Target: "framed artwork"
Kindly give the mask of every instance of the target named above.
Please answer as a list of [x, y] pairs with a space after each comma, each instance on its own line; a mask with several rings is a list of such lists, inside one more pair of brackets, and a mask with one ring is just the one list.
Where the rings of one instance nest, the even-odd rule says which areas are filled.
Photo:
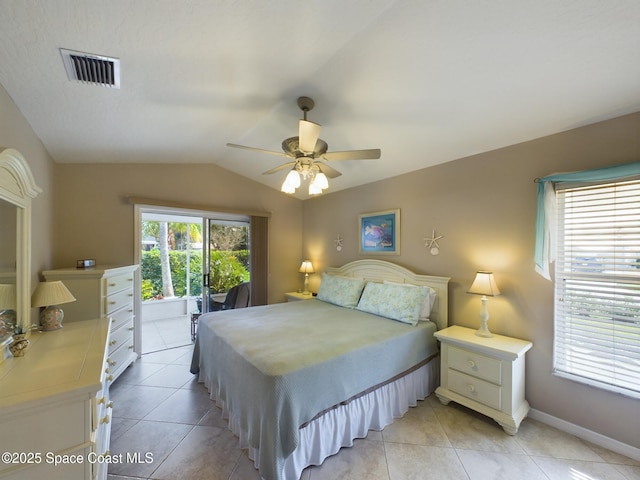
[[368, 213], [359, 215], [360, 249], [360, 254], [368, 254], [366, 253], [396, 255], [400, 255], [400, 209]]

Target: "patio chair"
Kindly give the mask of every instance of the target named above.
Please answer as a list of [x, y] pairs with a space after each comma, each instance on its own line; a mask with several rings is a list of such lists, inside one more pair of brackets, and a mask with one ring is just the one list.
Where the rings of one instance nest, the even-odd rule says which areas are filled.
[[224, 302], [219, 302], [212, 300], [210, 302], [210, 311], [216, 311], [243, 308], [248, 307], [250, 298], [250, 289], [249, 282], [245, 282], [235, 286], [230, 289], [225, 298]]

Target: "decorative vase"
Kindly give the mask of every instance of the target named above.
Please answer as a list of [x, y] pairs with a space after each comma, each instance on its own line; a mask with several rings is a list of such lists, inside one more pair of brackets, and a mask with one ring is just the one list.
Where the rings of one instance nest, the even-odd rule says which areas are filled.
[[12, 343], [9, 346], [9, 350], [14, 357], [19, 357], [24, 355], [29, 344], [29, 340], [26, 338], [26, 334], [14, 334]]

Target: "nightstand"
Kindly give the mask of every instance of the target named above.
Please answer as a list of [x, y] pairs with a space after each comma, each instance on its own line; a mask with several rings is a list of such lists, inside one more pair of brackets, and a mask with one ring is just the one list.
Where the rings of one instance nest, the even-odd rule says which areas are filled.
[[523, 419], [527, 416], [530, 407], [524, 397], [525, 387], [525, 354], [532, 346], [531, 342], [498, 335], [488, 338], [476, 336], [475, 330], [458, 326], [453, 326], [434, 333], [441, 343], [441, 384], [435, 392], [440, 401], [445, 405], [453, 401], [492, 418], [503, 427], [506, 433], [515, 435]]
[[313, 293], [305, 294], [301, 293], [303, 292], [288, 292], [285, 294], [287, 298], [287, 302], [299, 301], [313, 299], [311, 298], [316, 298], [311, 294]]

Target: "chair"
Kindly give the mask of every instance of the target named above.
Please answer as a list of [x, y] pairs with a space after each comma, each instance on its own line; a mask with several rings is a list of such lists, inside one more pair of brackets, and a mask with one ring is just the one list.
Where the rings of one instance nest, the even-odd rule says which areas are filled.
[[[250, 295], [250, 286], [249, 282], [244, 282], [231, 288], [227, 294], [224, 302], [220, 302], [216, 301], [211, 298], [209, 303], [210, 307], [209, 311], [218, 311], [249, 307]], [[191, 315], [191, 339], [194, 343], [196, 338], [198, 320], [201, 314], [201, 300], [198, 306], [198, 312]]]
[[210, 300], [210, 311], [215, 311], [235, 309], [248, 307], [250, 298], [250, 289], [249, 282], [245, 282], [235, 286], [230, 289], [225, 298], [224, 302], [218, 302], [214, 300]]

